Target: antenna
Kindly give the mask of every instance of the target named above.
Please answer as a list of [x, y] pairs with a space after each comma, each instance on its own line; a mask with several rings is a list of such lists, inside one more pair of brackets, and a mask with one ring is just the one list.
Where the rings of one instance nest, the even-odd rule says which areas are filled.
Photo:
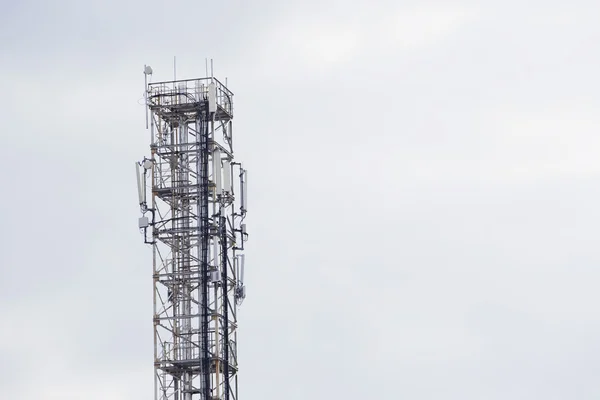
[[174, 81], [178, 80], [176, 78], [176, 56], [174, 56], [173, 59], [173, 65]]
[[217, 269], [219, 268], [219, 245], [218, 240], [215, 239], [213, 245], [213, 256], [214, 258], [213, 263], [213, 267]]
[[224, 191], [231, 192], [231, 172], [230, 161], [228, 160], [224, 160], [223, 163], [223, 187]]
[[246, 288], [243, 282], [244, 271], [244, 267], [245, 255], [241, 254], [236, 257], [236, 271], [238, 278], [237, 286], [235, 289], [235, 294], [236, 304], [241, 305], [246, 295]]
[[222, 169], [221, 162], [221, 155], [220, 151], [217, 147], [213, 153], [213, 180], [216, 187], [216, 196], [221, 195], [222, 191], [221, 170]]
[[241, 210], [244, 214], [247, 210], [247, 178], [248, 174], [247, 170], [241, 169], [240, 178], [240, 182], [241, 204]]
[[136, 172], [137, 184], [138, 190], [139, 204], [142, 205], [145, 203], [145, 192], [142, 185], [140, 171], [140, 167], [139, 163], [135, 162], [136, 168]]
[[217, 110], [217, 97], [215, 81], [208, 84], [208, 112], [211, 113], [215, 113]]
[[146, 120], [146, 129], [148, 129], [148, 85], [147, 81], [148, 79], [148, 75], [152, 75], [152, 71], [153, 72], [151, 67], [147, 65], [144, 65], [145, 89], [144, 87], [144, 91], [145, 106]]
[[244, 279], [244, 274], [245, 258], [245, 254], [241, 254], [237, 256], [238, 258], [238, 262], [239, 274], [238, 278], [240, 285], [243, 285]]

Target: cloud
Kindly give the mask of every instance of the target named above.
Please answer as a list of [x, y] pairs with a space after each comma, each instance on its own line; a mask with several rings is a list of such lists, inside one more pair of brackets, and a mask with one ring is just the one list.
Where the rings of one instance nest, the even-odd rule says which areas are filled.
[[399, 9], [394, 12], [384, 14], [374, 27], [374, 35], [369, 35], [369, 44], [388, 51], [417, 49], [430, 46], [447, 37], [459, 29], [465, 24], [477, 19], [478, 11], [473, 8], [464, 8], [447, 6], [425, 6]]
[[235, 155], [251, 170], [246, 281], [249, 295], [239, 313], [240, 395], [244, 398], [308, 397], [450, 399], [569, 398], [598, 399], [599, 319], [596, 312], [598, 202], [599, 98], [596, 3], [552, 3], [437, 1], [399, 3], [391, 1], [347, 2], [306, 0], [302, 2], [216, 3], [127, 3], [124, 9], [109, 1], [90, 8], [75, 2], [47, 5], [37, 1], [15, 4], [3, 29], [7, 59], [0, 67], [5, 79], [0, 106], [2, 121], [0, 268], [0, 307], [4, 322], [0, 330], [0, 356], [6, 364], [0, 373], [4, 393], [12, 399], [99, 398], [142, 400], [152, 396], [152, 294], [151, 255], [138, 234], [133, 161], [149, 153], [141, 96], [143, 63], [152, 64], [156, 80], [172, 78], [172, 55], [177, 55], [179, 77], [203, 75], [205, 57], [214, 57], [219, 78], [226, 74], [236, 96]]
[[466, 9], [455, 7], [426, 5], [418, 7], [395, 7], [391, 9], [380, 9], [374, 8], [375, 12], [356, 14], [351, 17], [334, 9], [318, 13], [284, 16], [262, 32], [262, 39], [255, 44], [259, 61], [263, 67], [276, 76], [298, 73], [302, 71], [318, 74], [326, 74], [343, 68], [353, 63], [369, 63], [369, 57], [379, 54], [393, 53], [420, 49], [424, 50], [442, 40], [456, 31], [463, 25], [476, 18], [478, 14], [475, 9]]

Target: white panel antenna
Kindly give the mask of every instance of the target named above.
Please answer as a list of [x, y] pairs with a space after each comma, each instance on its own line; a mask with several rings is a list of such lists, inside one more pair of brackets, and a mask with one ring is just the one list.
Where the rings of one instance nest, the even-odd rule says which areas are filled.
[[237, 272], [238, 278], [240, 285], [243, 285], [244, 279], [245, 256], [245, 254], [240, 254], [236, 257], [238, 261], [238, 270]]
[[218, 268], [220, 264], [219, 261], [219, 243], [215, 236], [213, 247], [213, 255], [214, 261], [213, 261], [215, 269], [216, 268]]
[[231, 193], [231, 170], [230, 161], [228, 160], [224, 160], [223, 163], [223, 190], [228, 192]]
[[248, 174], [247, 170], [243, 170], [242, 174], [241, 189], [241, 194], [242, 192], [241, 199], [241, 206], [242, 210], [247, 211], [247, 205], [248, 201], [247, 196], [248, 198], [247, 187]]
[[181, 82], [179, 85], [179, 103], [182, 104], [186, 102], [187, 85], [185, 82]]
[[213, 113], [217, 111], [217, 101], [216, 90], [216, 86], [214, 82], [210, 82], [208, 86], [208, 109], [209, 113]]
[[145, 192], [141, 179], [140, 165], [137, 162], [135, 163], [136, 167], [136, 174], [138, 191], [139, 203], [141, 205], [145, 203]]
[[222, 176], [221, 155], [219, 148], [215, 148], [213, 155], [213, 178], [216, 188], [216, 194], [219, 195], [222, 193], [222, 184], [221, 180]]

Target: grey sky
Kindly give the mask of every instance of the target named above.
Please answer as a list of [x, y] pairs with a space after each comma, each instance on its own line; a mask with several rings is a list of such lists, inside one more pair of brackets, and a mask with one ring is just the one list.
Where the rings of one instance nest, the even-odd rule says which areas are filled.
[[2, 178], [0, 252], [0, 386], [3, 398], [18, 400], [148, 400], [152, 394], [151, 250], [142, 244], [136, 228], [138, 214], [133, 161], [148, 154], [148, 135], [144, 128], [142, 65], [151, 64], [157, 80], [172, 78], [172, 56], [177, 55], [178, 78], [204, 75], [204, 57], [214, 57], [216, 76], [227, 77], [235, 96], [234, 130], [237, 155], [250, 170], [248, 296], [240, 312], [240, 399], [412, 399], [417, 400], [600, 399], [600, 340], [598, 227], [600, 223], [600, 108], [599, 3], [592, 1], [315, 1], [197, 2], [118, 1], [88, 2], [3, 1], [0, 15]]

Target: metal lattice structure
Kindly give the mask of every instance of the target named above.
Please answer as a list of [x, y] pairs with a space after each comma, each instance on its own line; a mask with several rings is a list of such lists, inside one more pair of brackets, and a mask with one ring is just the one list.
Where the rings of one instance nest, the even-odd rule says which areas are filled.
[[[140, 204], [143, 215], [138, 222], [146, 241], [153, 248], [155, 400], [176, 400], [211, 399], [238, 400], [237, 380], [238, 365], [237, 352], [237, 307], [245, 297], [243, 279], [244, 257], [242, 253], [247, 236], [244, 220], [247, 206], [247, 171], [233, 159], [232, 126], [233, 110], [233, 94], [217, 78], [208, 78], [151, 83], [146, 82], [147, 127], [151, 136], [150, 157], [136, 163]], [[150, 67], [145, 67], [146, 78], [153, 73]], [[148, 188], [151, 196], [147, 201]]]

